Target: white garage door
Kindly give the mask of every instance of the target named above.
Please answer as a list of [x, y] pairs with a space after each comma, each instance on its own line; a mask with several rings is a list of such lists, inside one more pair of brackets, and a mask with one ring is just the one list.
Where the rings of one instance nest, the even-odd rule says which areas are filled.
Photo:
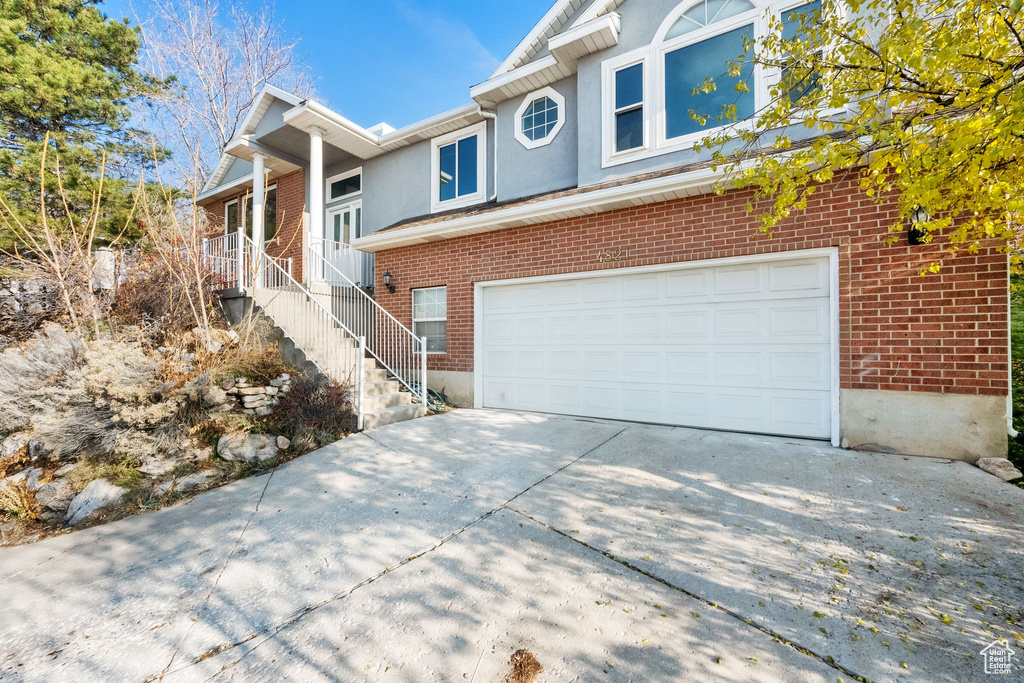
[[822, 257], [635, 273], [482, 287], [480, 350], [482, 406], [489, 407], [826, 439], [831, 435], [831, 337], [828, 257]]

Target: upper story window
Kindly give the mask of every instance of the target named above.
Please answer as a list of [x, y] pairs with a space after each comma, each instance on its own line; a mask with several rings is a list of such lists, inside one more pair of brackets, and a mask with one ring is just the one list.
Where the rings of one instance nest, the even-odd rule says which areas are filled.
[[328, 202], [339, 200], [355, 196], [362, 192], [362, 169], [358, 168], [332, 177], [326, 181], [327, 189], [326, 196]]
[[432, 149], [432, 211], [439, 211], [467, 206], [484, 201], [486, 180], [485, 171], [486, 125], [482, 123], [433, 140]]
[[526, 149], [534, 149], [551, 143], [565, 124], [565, 98], [553, 89], [549, 87], [533, 93], [526, 97], [516, 114], [516, 138]]
[[[253, 219], [252, 195], [247, 195], [238, 199], [225, 203], [225, 234], [234, 234], [238, 229], [241, 220], [247, 235], [252, 239]], [[270, 186], [265, 190], [264, 209], [264, 242], [269, 242], [276, 237], [277, 231], [276, 186]]]
[[[714, 129], [735, 121], [743, 122], [754, 117], [758, 108], [768, 103], [768, 76], [778, 77], [755, 65], [748, 49], [753, 42], [768, 33], [770, 16], [749, 0], [687, 0], [666, 18], [653, 44], [604, 63], [603, 70], [604, 166], [609, 166], [672, 151], [686, 150]], [[800, 18], [820, 9], [820, 0], [777, 2], [773, 8], [785, 31], [796, 31], [800, 24]], [[791, 95], [797, 100], [810, 84]], [[704, 87], [710, 80], [714, 80], [714, 88]]]

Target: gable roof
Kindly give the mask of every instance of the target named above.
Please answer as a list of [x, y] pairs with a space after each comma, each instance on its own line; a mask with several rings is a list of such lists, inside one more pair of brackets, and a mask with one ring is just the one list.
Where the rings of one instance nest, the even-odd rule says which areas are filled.
[[[543, 46], [545, 40], [563, 28], [571, 15], [575, 13], [587, 0], [557, 0], [549, 11], [493, 73], [490, 78], [494, 78], [525, 64], [537, 54]], [[594, 0], [596, 4], [603, 0]]]
[[[303, 102], [302, 98], [269, 84], [265, 84], [262, 90], [257, 96], [235, 134], [233, 140], [252, 134], [274, 100], [281, 100], [293, 106], [297, 106]], [[203, 189], [208, 190], [219, 185], [235, 158], [223, 150], [220, 160], [216, 168], [207, 181]]]
[[[541, 20], [492, 74], [489, 80], [518, 68], [528, 63], [539, 53], [550, 38], [570, 27], [568, 23], [569, 19], [585, 5], [589, 0], [558, 0]], [[590, 6], [571, 24], [572, 29], [603, 15], [612, 12], [623, 4], [626, 0], [592, 0]]]

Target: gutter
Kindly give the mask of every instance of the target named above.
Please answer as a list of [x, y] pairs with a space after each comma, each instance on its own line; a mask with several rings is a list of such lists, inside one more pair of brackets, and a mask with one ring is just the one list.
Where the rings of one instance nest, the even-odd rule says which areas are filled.
[[657, 203], [707, 193], [723, 178], [722, 172], [704, 168], [694, 171], [545, 200], [513, 206], [503, 209], [481, 212], [422, 225], [377, 232], [354, 241], [353, 246], [360, 251], [374, 252], [525, 225], [537, 224], [570, 216], [589, 215], [619, 208]]
[[494, 191], [488, 201], [492, 202], [497, 200], [498, 194], [498, 149], [499, 149], [497, 137], [497, 113], [489, 111], [480, 106], [477, 111], [478, 115], [485, 119], [494, 120], [494, 132], [493, 139], [494, 148], [493, 161], [494, 183]]

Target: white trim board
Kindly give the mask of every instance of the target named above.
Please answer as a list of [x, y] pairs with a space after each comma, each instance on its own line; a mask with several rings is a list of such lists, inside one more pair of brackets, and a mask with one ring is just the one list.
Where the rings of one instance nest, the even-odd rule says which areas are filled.
[[831, 393], [831, 446], [840, 447], [840, 391], [839, 250], [836, 246], [816, 249], [796, 250], [744, 256], [707, 259], [635, 267], [615, 268], [592, 271], [583, 271], [531, 277], [494, 280], [474, 282], [474, 315], [473, 342], [474, 408], [481, 409], [483, 404], [483, 348], [478, 342], [483, 332], [483, 289], [492, 287], [623, 276], [635, 274], [695, 269], [777, 261], [827, 257], [829, 261], [830, 279], [830, 297]]

